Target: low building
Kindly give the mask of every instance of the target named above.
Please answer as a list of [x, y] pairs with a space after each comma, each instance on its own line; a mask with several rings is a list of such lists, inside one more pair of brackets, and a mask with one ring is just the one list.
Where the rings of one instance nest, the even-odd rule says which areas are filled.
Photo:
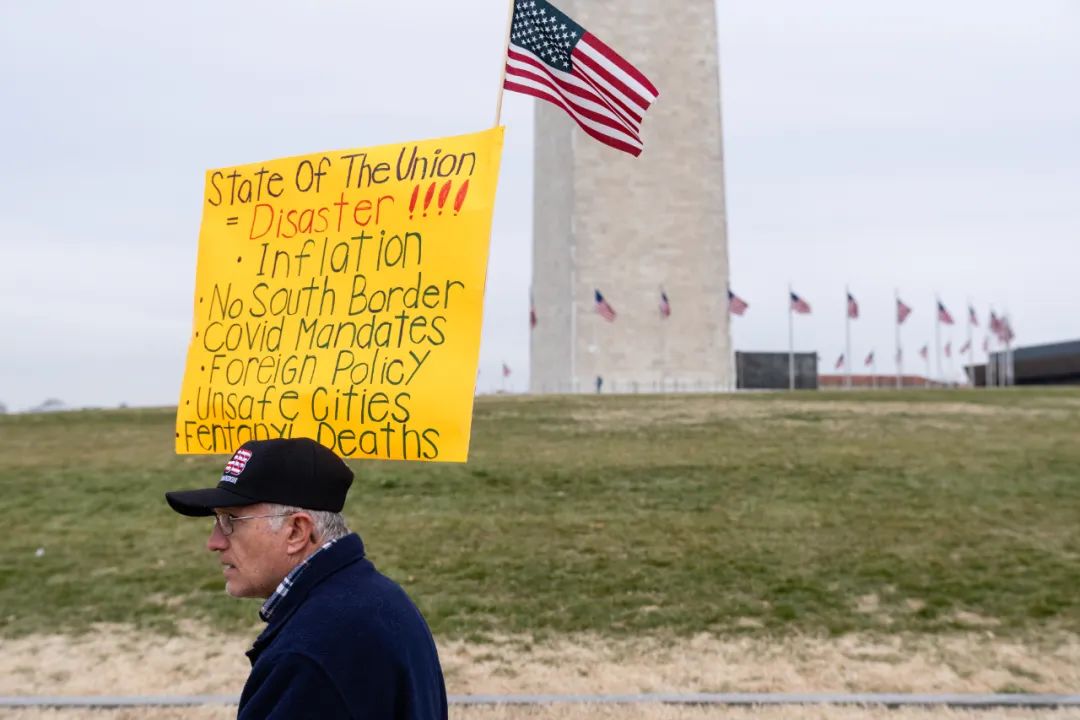
[[[787, 390], [790, 386], [789, 352], [735, 352], [737, 389], [764, 389]], [[794, 353], [795, 389], [817, 389], [818, 385], [817, 363], [818, 357], [816, 353]]]
[[[1015, 348], [1012, 352], [1012, 384], [1021, 385], [1053, 385], [1080, 384], [1080, 340]], [[966, 367], [969, 377], [974, 370], [974, 380], [976, 385], [984, 387], [987, 383], [987, 363]], [[1007, 365], [1007, 354], [1003, 352], [991, 353], [990, 362], [997, 363], [999, 377], [1005, 374], [1001, 369]], [[999, 380], [996, 384], [1002, 384]]]

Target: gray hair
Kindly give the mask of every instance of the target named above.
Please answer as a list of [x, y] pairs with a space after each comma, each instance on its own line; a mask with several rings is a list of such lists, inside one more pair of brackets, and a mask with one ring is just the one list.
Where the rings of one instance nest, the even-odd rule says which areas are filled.
[[[312, 518], [318, 541], [323, 543], [338, 539], [347, 535], [350, 531], [341, 513], [328, 511], [322, 511], [277, 504], [268, 504], [268, 514], [277, 515], [285, 515], [298, 512], [304, 512]], [[284, 522], [284, 517], [270, 517], [271, 528], [275, 531], [280, 530]]]

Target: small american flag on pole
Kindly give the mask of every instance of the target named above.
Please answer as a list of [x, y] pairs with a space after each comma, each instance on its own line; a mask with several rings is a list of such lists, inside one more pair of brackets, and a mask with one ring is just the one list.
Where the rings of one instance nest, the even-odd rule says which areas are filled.
[[748, 308], [748, 303], [735, 294], [730, 289], [728, 290], [729, 310], [733, 315], [742, 316]]
[[502, 374], [504, 378], [511, 376], [511, 368], [503, 361], [502, 368]]
[[845, 355], [842, 353], [836, 362], [835, 367], [836, 370], [839, 370], [844, 367], [845, 361]]
[[874, 363], [874, 351], [871, 351], [866, 358], [863, 364], [868, 367]]
[[963, 354], [971, 349], [972, 345], [971, 340], [967, 340], [964, 344], [958, 351], [958, 354]]
[[504, 84], [506, 89], [546, 100], [567, 112], [583, 131], [602, 143], [636, 156], [644, 149], [640, 133], [644, 113], [660, 93], [641, 72], [592, 34], [545, 0], [514, 0], [514, 5]]
[[858, 304], [849, 291], [847, 294], [847, 314], [848, 318], [855, 319], [859, 318], [859, 309]]
[[529, 319], [530, 329], [535, 328], [537, 324], [537, 315], [534, 302], [530, 299]]
[[790, 292], [791, 311], [798, 314], [811, 314], [811, 308], [809, 304], [794, 292]]
[[902, 324], [911, 313], [913, 309], [902, 301], [898, 297], [897, 302], [897, 325]]
[[939, 299], [937, 303], [938, 315], [938, 320], [942, 323], [948, 325], [953, 325], [954, 321], [951, 315]]
[[598, 314], [606, 320], [610, 322], [614, 321], [616, 317], [616, 313], [612, 306], [607, 302], [599, 290], [595, 288], [595, 309]]
[[928, 345], [925, 345], [920, 349], [919, 354], [924, 360], [928, 360]]
[[670, 303], [665, 291], [661, 288], [660, 294], [659, 311], [662, 318], [668, 318], [671, 314], [671, 308]]

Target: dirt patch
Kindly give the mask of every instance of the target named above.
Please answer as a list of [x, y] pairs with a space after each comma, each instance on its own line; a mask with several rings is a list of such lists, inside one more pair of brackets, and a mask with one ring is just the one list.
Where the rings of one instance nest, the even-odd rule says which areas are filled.
[[480, 646], [459, 642], [445, 643], [441, 650], [452, 693], [639, 693], [677, 691], [701, 692], [995, 692], [1007, 689], [1034, 692], [1065, 692], [1080, 686], [1080, 638], [1068, 635], [1053, 645], [1031, 645], [975, 633], [945, 637], [889, 637], [878, 639], [853, 635], [835, 639], [798, 638], [782, 640], [724, 639], [706, 635], [675, 641], [647, 639], [615, 642], [585, 636], [524, 647], [519, 638]]
[[[641, 639], [617, 641], [582, 635], [537, 644], [524, 637], [511, 637], [481, 644], [455, 640], [439, 645], [450, 694], [591, 694], [685, 692], [1074, 692], [1080, 685], [1080, 636], [1057, 632], [1028, 643], [997, 638], [985, 631], [950, 636], [805, 638], [777, 640], [720, 638], [704, 634], [688, 639]], [[82, 637], [38, 636], [3, 640], [0, 655], [0, 695], [145, 695], [238, 694], [249, 669], [244, 653], [252, 638], [219, 636], [190, 628], [182, 637], [144, 636], [124, 627], [102, 626]]]

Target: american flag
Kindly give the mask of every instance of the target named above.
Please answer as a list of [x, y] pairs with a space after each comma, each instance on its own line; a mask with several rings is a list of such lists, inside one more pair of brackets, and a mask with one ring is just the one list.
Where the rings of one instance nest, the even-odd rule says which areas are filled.
[[977, 315], [974, 307], [969, 305], [969, 321], [972, 326], [977, 327], [979, 326]]
[[971, 349], [972, 345], [971, 340], [967, 340], [964, 344], [958, 351], [958, 354], [963, 354]]
[[1001, 337], [1003, 342], [1008, 343], [1012, 341], [1015, 336], [1011, 328], [1011, 324], [1006, 316], [1001, 319]]
[[897, 325], [902, 324], [911, 313], [913, 309], [902, 301], [898, 297], [897, 302]]
[[563, 109], [593, 138], [616, 149], [638, 156], [643, 148], [640, 131], [644, 113], [659, 94], [654, 85], [638, 70], [601, 41], [545, 0], [515, 0], [506, 67], [505, 89], [543, 99]]
[[924, 360], [928, 360], [928, 347], [929, 346], [925, 345], [920, 349], [919, 354]]
[[845, 355], [841, 354], [836, 362], [835, 367], [836, 371], [840, 369], [844, 366], [845, 362]]
[[798, 314], [811, 314], [811, 308], [809, 304], [795, 293], [794, 292], [790, 292], [791, 311]]
[[537, 324], [537, 315], [534, 304], [531, 299], [530, 302], [529, 318], [530, 328], [535, 328]]
[[1002, 336], [1002, 325], [1001, 320], [997, 317], [995, 312], [991, 310], [989, 325], [990, 330], [1000, 339]]
[[502, 374], [504, 378], [511, 376], [511, 368], [504, 362], [502, 365]]
[[748, 303], [735, 294], [729, 289], [728, 291], [729, 309], [731, 313], [738, 316], [742, 316], [748, 308]]
[[616, 313], [612, 306], [606, 301], [598, 289], [595, 289], [595, 309], [598, 314], [606, 320], [610, 322], [614, 321], [616, 317]]
[[871, 351], [866, 358], [864, 362], [865, 366], [871, 366], [874, 362], [874, 351]]
[[847, 294], [847, 314], [848, 318], [855, 319], [859, 318], [859, 308], [857, 302], [849, 291]]
[[671, 308], [670, 303], [665, 291], [661, 289], [660, 296], [659, 311], [662, 318], [668, 318], [671, 314]]
[[937, 302], [938, 316], [938, 320], [942, 323], [948, 325], [953, 325], [954, 321], [951, 315], [940, 300]]

